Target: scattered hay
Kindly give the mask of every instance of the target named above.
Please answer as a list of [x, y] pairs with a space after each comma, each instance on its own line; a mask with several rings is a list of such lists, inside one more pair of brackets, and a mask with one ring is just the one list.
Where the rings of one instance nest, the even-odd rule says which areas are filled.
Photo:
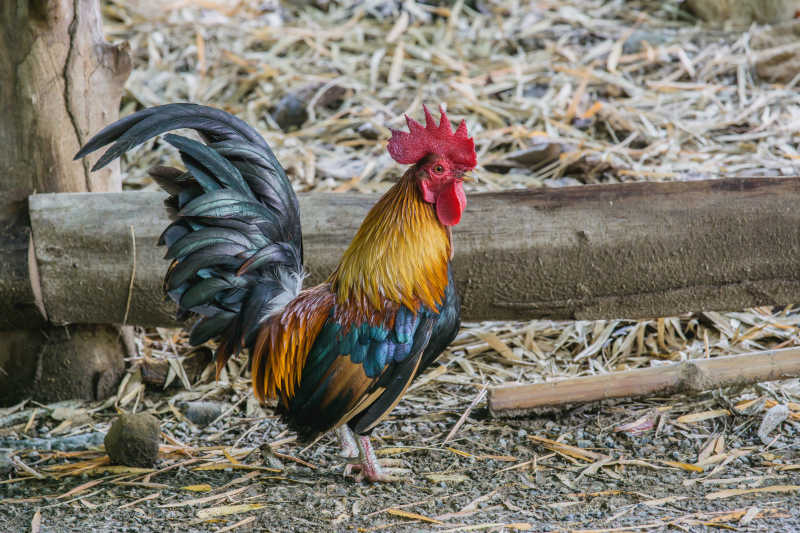
[[[61, 507], [84, 520], [147, 520], [154, 527], [218, 527], [227, 532], [256, 522], [264, 529], [285, 528], [272, 517], [291, 519], [295, 530], [360, 528], [364, 531], [434, 528], [456, 531], [594, 527], [593, 531], [771, 526], [797, 515], [797, 439], [800, 434], [800, 385], [796, 380], [701, 395], [606, 403], [544, 418], [500, 422], [486, 419], [480, 401], [485, 387], [512, 382], [540, 382], [799, 344], [800, 310], [793, 306], [722, 313], [710, 312], [646, 320], [491, 322], [467, 324], [437, 365], [414, 383], [392, 416], [378, 430], [383, 452], [412, 462], [415, 474], [402, 488], [345, 486], [329, 472], [336, 469], [335, 443], [325, 438], [305, 453], [267, 407], [253, 400], [245, 358], [232, 358], [216, 383], [207, 353], [189, 349], [185, 332], [161, 329], [138, 331], [137, 353], [116, 394], [104, 403], [24, 404], [0, 411], [0, 461], [13, 471], [0, 481], [0, 509], [39, 509], [24, 522], [35, 531]], [[752, 32], [725, 33], [690, 24], [680, 2], [572, 0], [430, 3], [369, 0], [363, 2], [181, 1], [170, 3], [105, 0], [106, 31], [111, 39], [131, 41], [135, 68], [128, 85], [123, 112], [181, 100], [223, 107], [258, 128], [273, 147], [299, 191], [383, 192], [400, 171], [384, 151], [389, 127], [401, 126], [403, 112], [419, 116], [422, 103], [444, 103], [453, 119], [465, 118], [477, 142], [480, 163], [469, 191], [651, 180], [683, 180], [732, 176], [784, 176], [799, 172], [800, 76], [785, 85], [763, 83], [754, 72], [754, 65], [785, 53], [784, 48], [750, 50]], [[99, 443], [116, 411], [153, 413], [161, 420], [162, 440], [156, 469], [111, 466]], [[155, 188], [144, 169], [177, 159], [155, 141], [126, 156], [127, 188]], [[183, 415], [181, 404], [221, 400], [230, 406], [223, 416], [200, 428]], [[773, 411], [782, 417], [776, 426], [764, 416]], [[296, 516], [283, 517], [289, 501]]]

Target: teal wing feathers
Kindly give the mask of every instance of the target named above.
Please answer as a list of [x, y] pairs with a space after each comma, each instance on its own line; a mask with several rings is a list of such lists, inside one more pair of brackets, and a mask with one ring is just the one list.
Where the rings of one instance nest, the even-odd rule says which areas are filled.
[[[286, 402], [284, 415], [305, 441], [344, 422], [350, 422], [351, 426], [370, 426], [377, 422], [394, 404], [414, 375], [439, 314], [423, 308], [415, 313], [402, 306], [397, 312], [392, 327], [355, 324], [346, 328], [336, 320], [334, 310], [316, 338], [304, 365], [299, 387], [293, 397]], [[365, 418], [367, 411], [372, 411], [372, 415]]]
[[455, 336], [459, 328], [460, 302], [451, 275], [442, 305], [435, 311], [423, 307], [414, 312], [402, 306], [397, 311], [391, 327], [373, 326], [366, 323], [350, 325], [347, 329], [336, 320], [338, 314], [333, 310], [314, 342], [304, 365], [299, 386], [292, 398], [285, 399], [282, 406], [284, 417], [299, 433], [304, 441], [346, 422], [356, 433], [367, 433], [393, 408], [412, 380], [437, 358]]

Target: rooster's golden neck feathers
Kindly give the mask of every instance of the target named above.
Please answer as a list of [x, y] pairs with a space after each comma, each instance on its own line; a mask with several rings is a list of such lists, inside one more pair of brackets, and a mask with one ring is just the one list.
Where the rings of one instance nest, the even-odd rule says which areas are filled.
[[448, 264], [451, 253], [451, 243], [448, 230], [438, 221], [433, 205], [425, 202], [416, 182], [416, 167], [412, 167], [371, 209], [345, 253], [338, 267], [328, 280], [339, 301], [358, 302], [376, 309], [382, 309], [386, 301], [404, 305], [411, 310], [417, 310], [421, 304], [434, 311], [442, 301], [448, 281]]

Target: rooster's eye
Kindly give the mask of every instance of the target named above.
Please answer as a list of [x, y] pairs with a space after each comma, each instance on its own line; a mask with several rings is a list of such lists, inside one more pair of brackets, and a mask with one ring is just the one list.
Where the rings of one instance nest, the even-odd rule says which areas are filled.
[[439, 174], [443, 172], [444, 170], [443, 166], [441, 164], [437, 164], [432, 169], [434, 173]]

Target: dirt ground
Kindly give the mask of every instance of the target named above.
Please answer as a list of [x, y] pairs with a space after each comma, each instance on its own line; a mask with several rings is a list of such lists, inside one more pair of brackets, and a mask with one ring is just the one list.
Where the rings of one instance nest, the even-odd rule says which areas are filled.
[[[595, 404], [557, 413], [513, 419], [491, 419], [479, 402], [447, 444], [442, 444], [464, 412], [440, 407], [454, 400], [465, 409], [476, 397], [476, 387], [430, 382], [411, 394], [375, 433], [381, 456], [401, 459], [408, 471], [401, 482], [371, 485], [344, 478], [335, 440], [327, 437], [305, 451], [295, 444], [275, 417], [244, 417], [244, 403], [237, 392], [220, 388], [214, 395], [224, 410], [240, 405], [230, 416], [203, 429], [174, 417], [168, 406], [169, 395], [146, 393], [143, 408], [161, 414], [163, 433], [168, 442], [191, 442], [176, 457], [176, 447], [162, 446], [162, 458], [153, 472], [99, 472], [38, 481], [30, 477], [0, 484], [0, 531], [28, 531], [38, 510], [44, 532], [281, 531], [605, 531], [675, 530], [800, 531], [800, 423], [790, 418], [771, 435], [767, 446], [756, 435], [763, 416], [748, 414], [741, 401], [772, 397], [778, 388], [747, 389], [730, 398], [719, 392], [698, 398], [668, 398]], [[19, 454], [24, 463], [40, 471], [76, 460], [68, 454], [42, 451]], [[94, 430], [103, 430], [114, 413], [113, 407], [90, 412]], [[213, 454], [212, 448], [229, 447], [237, 462]], [[264, 456], [258, 448], [264, 442], [274, 443], [277, 456]], [[436, 387], [441, 403], [422, 395], [426, 387]], [[41, 415], [39, 429], [44, 432], [52, 421]], [[796, 390], [798, 383], [783, 383], [781, 389]], [[221, 470], [203, 469], [216, 463]], [[0, 438], [0, 448], [9, 445]]]
[[[8, 532], [331, 531], [800, 531], [800, 382], [796, 380], [704, 394], [608, 402], [513, 419], [489, 418], [483, 388], [514, 382], [536, 382], [800, 344], [800, 310], [792, 306], [632, 321], [490, 323], [468, 324], [451, 349], [413, 387], [374, 435], [380, 457], [401, 460], [407, 472], [399, 483], [371, 485], [344, 478], [335, 440], [327, 436], [305, 450], [270, 411], [254, 404], [243, 360], [230, 362], [220, 383], [188, 371], [186, 337], [167, 331], [137, 331], [141, 358], [129, 361], [129, 372], [114, 397], [104, 403], [26, 404], [0, 411], [0, 533]], [[135, 65], [123, 103], [123, 112], [174, 101], [193, 101], [230, 110], [259, 129], [272, 146], [299, 191], [381, 192], [398, 168], [385, 154], [386, 126], [399, 127], [403, 111], [419, 111], [421, 101], [443, 101], [475, 131], [480, 167], [468, 192], [516, 188], [757, 175], [785, 176], [798, 174], [796, 67], [782, 61], [782, 42], [757, 43], [761, 27], [732, 31], [705, 28], [683, 10], [682, 2], [579, 0], [456, 2], [449, 7], [433, 2], [173, 2], [103, 0], [108, 38], [130, 41]], [[151, 412], [161, 421], [161, 449], [153, 470], [111, 467], [100, 445], [115, 415], [128, 412]], [[144, 168], [176, 159], [149, 143], [125, 161], [126, 188], [154, 188]], [[151, 357], [169, 361], [168, 387], [146, 385], [136, 365]], [[189, 421], [183, 404], [200, 400], [218, 402], [210, 426]], [[775, 405], [786, 410], [786, 419], [758, 434]], [[281, 112], [290, 113], [297, 99], [304, 113], [283, 132]], [[767, 79], [788, 74], [782, 85]]]

